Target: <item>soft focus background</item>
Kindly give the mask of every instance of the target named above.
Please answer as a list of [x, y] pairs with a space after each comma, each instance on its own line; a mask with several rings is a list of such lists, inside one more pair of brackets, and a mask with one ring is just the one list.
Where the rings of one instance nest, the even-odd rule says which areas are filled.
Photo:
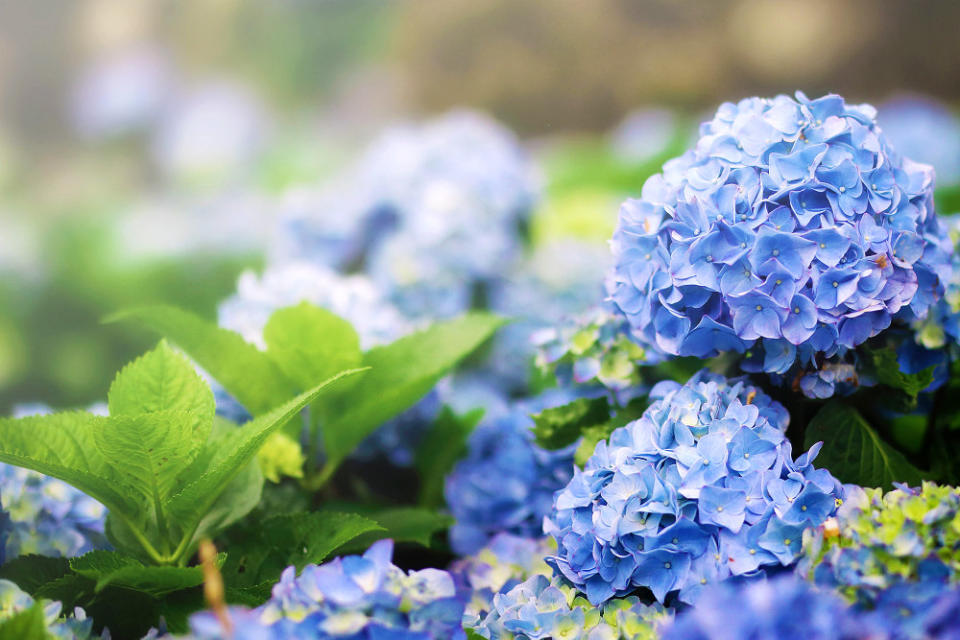
[[152, 342], [153, 338], [100, 320], [115, 310], [148, 302], [172, 302], [213, 318], [243, 268], [262, 264], [271, 232], [291, 190], [316, 187], [358, 153], [383, 127], [464, 107], [484, 111], [518, 134], [545, 174], [545, 195], [532, 222], [533, 239], [561, 231], [602, 247], [613, 226], [618, 200], [638, 192], [645, 177], [682, 149], [699, 123], [720, 101], [803, 89], [809, 96], [831, 91], [881, 106], [881, 123], [906, 154], [937, 167], [940, 209], [955, 211], [960, 173], [960, 128], [952, 109], [960, 91], [960, 41], [955, 36], [960, 4], [931, 0], [703, 0], [556, 0], [548, 2], [505, 0], [384, 1], [380, 0], [197, 0], [190, 2], [135, 0], [0, 0], [0, 414], [15, 402], [40, 401], [56, 406], [81, 406], [102, 398], [113, 371]]

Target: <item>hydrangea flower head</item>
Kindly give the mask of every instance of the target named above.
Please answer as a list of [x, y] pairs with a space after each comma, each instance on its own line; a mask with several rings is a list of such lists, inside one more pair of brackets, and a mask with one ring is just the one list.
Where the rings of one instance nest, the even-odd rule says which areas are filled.
[[868, 616], [848, 606], [844, 600], [833, 593], [819, 590], [808, 583], [789, 574], [768, 580], [729, 581], [707, 589], [696, 605], [677, 615], [673, 622], [664, 629], [662, 640], [718, 640], [735, 639], [822, 640], [876, 640], [892, 638], [882, 626]]
[[558, 406], [575, 399], [575, 395], [569, 391], [555, 390], [533, 399], [515, 404], [508, 413], [482, 422], [469, 437], [467, 456], [457, 463], [445, 482], [445, 499], [456, 522], [450, 530], [450, 544], [457, 554], [466, 555], [477, 552], [497, 533], [505, 532], [524, 537], [541, 536], [543, 517], [550, 512], [553, 493], [564, 486], [572, 476], [576, 443], [558, 450], [546, 450], [536, 445], [532, 429], [534, 423], [530, 415], [545, 408]]
[[268, 625], [296, 623], [298, 631], [314, 631], [309, 637], [318, 639], [347, 638], [361, 640], [376, 640], [389, 637], [410, 640], [449, 640], [465, 638], [461, 623], [464, 607], [463, 603], [457, 596], [453, 579], [446, 571], [427, 569], [405, 573], [391, 562], [393, 541], [385, 540], [376, 543], [362, 556], [346, 556], [321, 565], [307, 565], [298, 577], [293, 567], [288, 568], [274, 587], [271, 599], [259, 609], [260, 621]]
[[[92, 633], [92, 627], [93, 621], [87, 618], [83, 609], [77, 607], [71, 616], [61, 616], [62, 606], [60, 602], [53, 601], [44, 603], [44, 616], [48, 635], [54, 640], [89, 640], [95, 637]], [[15, 615], [31, 608], [35, 605], [35, 600], [11, 581], [0, 579], [0, 623], [4, 622]]]
[[956, 582], [960, 575], [960, 489], [925, 483], [919, 488], [900, 487], [884, 494], [881, 490], [848, 487], [844, 504], [824, 526], [809, 530], [804, 537], [804, 556], [798, 568], [799, 572], [818, 583], [838, 589], [852, 598], [871, 604], [875, 602], [880, 591], [904, 582], [943, 581]]
[[504, 593], [534, 575], [550, 576], [553, 570], [545, 563], [544, 558], [556, 551], [556, 546], [550, 538], [527, 538], [501, 533], [493, 537], [487, 545], [477, 553], [454, 562], [449, 569], [466, 603], [465, 619], [476, 620], [491, 610], [494, 595]]
[[951, 246], [944, 240], [933, 206], [933, 169], [900, 156], [876, 124], [873, 107], [847, 105], [840, 96], [829, 95], [812, 101], [799, 92], [795, 99], [782, 95], [772, 99], [753, 98], [722, 105], [713, 120], [702, 125], [697, 145], [645, 182], [640, 199], [624, 203], [612, 244], [616, 263], [610, 279], [611, 298], [628, 320], [633, 338], [670, 355], [709, 357], [726, 350], [746, 354], [764, 371], [777, 374], [818, 369], [818, 362], [854, 348], [898, 320], [920, 319], [943, 294], [943, 283], [949, 279]]
[[507, 592], [495, 595], [492, 610], [471, 626], [476, 633], [489, 640], [543, 640], [561, 638], [567, 640], [655, 640], [657, 627], [670, 617], [670, 613], [661, 607], [645, 605], [636, 597], [612, 600], [599, 607], [592, 605], [558, 577], [551, 579], [543, 575], [535, 575]]
[[[102, 504], [63, 481], [21, 467], [0, 463], [0, 502], [8, 518], [5, 528], [6, 540], [5, 555], [7, 559], [29, 554], [70, 557], [81, 555], [94, 549], [107, 548], [107, 540], [104, 532], [106, 509]], [[18, 417], [48, 413], [52, 410], [46, 405], [32, 404], [15, 407], [13, 415]], [[102, 411], [97, 407], [92, 407], [92, 412]]]
[[683, 385], [670, 381], [657, 384], [649, 395], [653, 402], [639, 419], [614, 431], [608, 441], [599, 442], [590, 460], [555, 497], [553, 509], [543, 527], [558, 541], [558, 554], [548, 560], [595, 604], [647, 587], [661, 603], [676, 592], [682, 601], [693, 602], [705, 585], [733, 576], [749, 575], [762, 568], [791, 565], [799, 556], [803, 529], [820, 524], [834, 513], [843, 487], [826, 471], [812, 467], [819, 446], [793, 460], [785, 431], [789, 419], [785, 408], [748, 384], [701, 371]]
[[950, 278], [945, 284], [945, 295], [934, 305], [926, 318], [915, 322], [914, 327], [917, 334], [917, 341], [928, 349], [939, 349], [949, 343], [960, 343], [960, 252], [956, 251], [956, 247], [960, 242], [960, 215], [942, 216], [942, 222], [948, 233], [950, 241], [955, 250], [952, 256], [952, 273]]

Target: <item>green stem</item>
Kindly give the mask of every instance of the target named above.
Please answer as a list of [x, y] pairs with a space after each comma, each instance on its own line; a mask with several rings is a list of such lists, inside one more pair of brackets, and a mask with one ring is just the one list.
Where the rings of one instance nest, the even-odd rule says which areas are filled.
[[144, 535], [126, 519], [124, 517], [124, 521], [128, 529], [131, 531], [142, 547], [154, 562], [159, 565], [169, 564], [170, 560], [168, 557], [162, 556]]
[[339, 462], [328, 460], [318, 473], [313, 474], [304, 479], [301, 485], [304, 489], [313, 492], [317, 491], [324, 487], [327, 482], [332, 478], [339, 466]]

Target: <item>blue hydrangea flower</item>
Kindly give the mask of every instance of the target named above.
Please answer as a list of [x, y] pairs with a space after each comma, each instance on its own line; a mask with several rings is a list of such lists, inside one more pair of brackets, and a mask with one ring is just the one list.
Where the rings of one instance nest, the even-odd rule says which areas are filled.
[[[63, 481], [21, 467], [0, 463], [0, 501], [8, 519], [5, 527], [6, 543], [4, 556], [9, 559], [28, 554], [71, 557], [81, 555], [89, 551], [109, 547], [104, 532], [106, 509], [102, 504]], [[14, 417], [52, 413], [47, 405], [30, 404], [14, 407]], [[105, 409], [95, 405], [90, 411], [102, 413]]]
[[297, 577], [294, 567], [288, 568], [274, 587], [271, 599], [259, 609], [261, 622], [272, 625], [287, 620], [297, 623], [299, 629], [312, 630], [316, 639], [343, 638], [371, 640], [402, 637], [406, 640], [449, 640], [465, 637], [460, 624], [465, 604], [456, 596], [454, 580], [446, 571], [427, 569], [406, 573], [391, 563], [393, 541], [385, 540], [376, 543], [362, 556], [350, 556], [336, 559], [323, 565], [307, 565]]
[[[87, 618], [83, 609], [77, 607], [71, 616], [61, 616], [62, 606], [60, 602], [53, 601], [44, 603], [44, 617], [48, 634], [54, 640], [90, 640], [95, 637], [92, 633], [92, 627], [93, 621]], [[12, 582], [5, 580], [0, 580], [0, 624], [17, 614], [27, 610], [34, 606], [36, 601]], [[105, 631], [104, 638], [109, 637]]]
[[[913, 323], [919, 343], [928, 349], [938, 350], [948, 344], [957, 344], [960, 340], [960, 252], [955, 250], [952, 256], [952, 273], [950, 278], [945, 284], [945, 295], [933, 306], [925, 319]], [[960, 214], [940, 218], [948, 233], [950, 241], [954, 248], [960, 243]]]
[[576, 444], [554, 451], [542, 449], [534, 443], [532, 413], [569, 402], [576, 397], [571, 391], [553, 390], [537, 398], [515, 404], [507, 414], [484, 421], [474, 430], [468, 442], [468, 452], [447, 477], [445, 485], [446, 502], [456, 522], [450, 530], [450, 544], [457, 555], [468, 555], [481, 549], [493, 535], [503, 531], [525, 537], [541, 536], [543, 517], [550, 512], [553, 493], [565, 485], [572, 476]]
[[657, 636], [657, 630], [672, 614], [661, 607], [645, 605], [636, 597], [612, 600], [599, 607], [592, 605], [558, 577], [551, 579], [543, 575], [535, 575], [507, 592], [494, 595], [492, 610], [476, 622], [468, 624], [477, 634], [490, 640], [543, 640], [563, 638], [569, 640], [654, 640]]
[[848, 105], [837, 95], [810, 100], [800, 92], [797, 97], [755, 98], [722, 105], [713, 120], [702, 125], [696, 148], [664, 165], [663, 172], [646, 181], [640, 198], [623, 204], [612, 244], [616, 263], [608, 283], [612, 300], [629, 321], [632, 338], [669, 355], [707, 357], [733, 350], [760, 364], [761, 370], [779, 375], [817, 369], [822, 359], [844, 354], [897, 321], [922, 318], [942, 294], [950, 275], [950, 243], [945, 239], [933, 208], [933, 169], [900, 156], [877, 127], [873, 107]]
[[[259, 278], [250, 270], [241, 275], [236, 294], [222, 303], [219, 310], [220, 325], [237, 332], [249, 342], [265, 350], [263, 329], [273, 312], [278, 309], [306, 302], [325, 308], [350, 322], [358, 332], [362, 350], [390, 342], [413, 330], [413, 326], [386, 298], [374, 283], [362, 275], [343, 275], [326, 268], [303, 262], [272, 266]], [[357, 459], [370, 459], [383, 455], [399, 467], [412, 465], [415, 448], [439, 410], [439, 402], [435, 393], [431, 393], [422, 401], [400, 416], [382, 426], [362, 443], [355, 453]], [[218, 385], [213, 385], [218, 411], [223, 416], [241, 422], [248, 418], [247, 412]]]
[[641, 418], [613, 432], [608, 441], [600, 441], [582, 471], [576, 470], [570, 483], [556, 494], [552, 511], [543, 526], [558, 542], [558, 553], [548, 561], [596, 604], [645, 586], [662, 603], [674, 592], [684, 602], [694, 602], [703, 586], [733, 576], [750, 575], [763, 568], [790, 565], [798, 559], [803, 529], [820, 524], [834, 512], [843, 488], [827, 471], [812, 466], [819, 445], [794, 460], [784, 432], [789, 419], [784, 407], [741, 380], [728, 380], [703, 370], [683, 385], [670, 381], [657, 384], [650, 393], [652, 403]]
[[449, 568], [462, 599], [466, 602], [465, 619], [475, 624], [479, 618], [489, 612], [495, 595], [509, 591], [514, 587], [534, 575], [552, 576], [552, 569], [546, 564], [544, 559], [555, 552], [556, 546], [550, 538], [526, 538], [500, 532], [493, 537], [485, 547], [473, 555], [455, 561]]
[[904, 156], [933, 166], [939, 185], [954, 185], [960, 182], [960, 120], [949, 107], [930, 98], [921, 96], [899, 96], [883, 103], [878, 110], [878, 121], [889, 141]]
[[765, 580], [728, 581], [706, 589], [696, 605], [679, 614], [663, 631], [662, 640], [728, 640], [739, 639], [816, 640], [877, 640], [893, 638], [877, 620], [850, 607], [843, 599], [828, 591], [819, 590], [809, 583], [788, 574], [776, 578]]

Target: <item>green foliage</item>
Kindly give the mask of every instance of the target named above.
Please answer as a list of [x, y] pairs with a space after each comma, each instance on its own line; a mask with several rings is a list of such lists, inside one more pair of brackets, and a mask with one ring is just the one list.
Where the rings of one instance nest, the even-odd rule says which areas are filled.
[[880, 349], [866, 349], [862, 357], [864, 375], [873, 379], [885, 387], [882, 398], [885, 403], [901, 411], [910, 411], [917, 407], [917, 396], [933, 382], [935, 367], [932, 366], [915, 374], [906, 374], [901, 371], [895, 350], [890, 347]]
[[432, 508], [440, 507], [443, 503], [443, 484], [445, 478], [466, 451], [468, 437], [483, 417], [484, 409], [476, 409], [461, 416], [456, 414], [448, 407], [444, 407], [432, 426], [416, 454], [416, 465], [420, 481], [419, 503], [421, 507]]
[[337, 505], [336, 509], [351, 509], [377, 523], [384, 531], [372, 531], [359, 536], [336, 550], [338, 555], [364, 552], [373, 542], [387, 537], [398, 543], [412, 543], [427, 547], [431, 546], [435, 535], [453, 524], [453, 519], [445, 514], [426, 509], [411, 507], [402, 507], [379, 509], [366, 505]]
[[227, 546], [228, 558], [223, 570], [225, 586], [238, 597], [247, 597], [255, 607], [269, 596], [269, 590], [287, 566], [295, 566], [298, 571], [308, 564], [320, 564], [336, 550], [361, 535], [371, 532], [385, 532], [385, 529], [372, 520], [353, 513], [321, 512], [303, 512], [276, 516], [258, 523], [255, 530], [246, 529], [237, 544]]
[[823, 441], [824, 445], [817, 459], [818, 466], [825, 467], [842, 482], [856, 484], [867, 487], [891, 488], [893, 482], [903, 482], [913, 485], [921, 483], [923, 474], [906, 459], [904, 455], [885, 442], [856, 409], [835, 399], [824, 406], [814, 417], [808, 425], [805, 436], [804, 447], [809, 448], [819, 441]]
[[0, 638], [23, 640], [48, 640], [52, 637], [47, 630], [43, 602], [35, 602], [32, 606], [11, 616], [0, 623]]
[[470, 313], [456, 319], [435, 324], [428, 328], [400, 339], [388, 345], [372, 349], [363, 355], [363, 365], [371, 368], [370, 372], [350, 388], [325, 400], [330, 421], [323, 425], [325, 451], [328, 458], [328, 468], [335, 467], [360, 444], [362, 440], [387, 420], [411, 407], [435, 386], [455, 365], [485, 342], [503, 323], [502, 319], [486, 313]]
[[239, 428], [213, 428], [212, 398], [209, 389], [195, 373], [191, 363], [162, 343], [155, 349], [122, 370], [109, 394], [111, 409], [117, 413], [105, 418], [79, 412], [0, 420], [0, 461], [30, 468], [64, 480], [102, 502], [109, 510], [111, 539], [120, 551], [149, 558], [156, 565], [184, 563], [197, 538], [244, 515], [255, 504], [259, 486], [229, 487], [236, 478], [243, 477], [245, 486], [253, 477], [241, 475], [267, 437], [339, 379], [353, 372], [344, 372]]
[[[110, 586], [139, 591], [158, 598], [173, 592], [200, 585], [204, 581], [201, 567], [150, 566], [143, 563], [136, 558], [122, 553], [107, 551], [92, 551], [82, 556], [70, 559], [69, 566], [71, 572], [95, 582], [94, 591], [99, 592]], [[226, 556], [221, 555], [218, 562], [222, 563]]]
[[562, 406], [545, 410], [532, 416], [535, 424], [534, 431], [537, 444], [547, 449], [559, 449], [573, 444], [585, 430], [610, 422], [610, 408], [606, 397], [592, 398], [580, 398]]
[[297, 390], [272, 359], [234, 332], [220, 327], [188, 312], [170, 306], [155, 306], [137, 309], [113, 315], [110, 320], [134, 320], [164, 336], [182, 349], [231, 393], [246, 408], [255, 415], [266, 412], [295, 395]]

